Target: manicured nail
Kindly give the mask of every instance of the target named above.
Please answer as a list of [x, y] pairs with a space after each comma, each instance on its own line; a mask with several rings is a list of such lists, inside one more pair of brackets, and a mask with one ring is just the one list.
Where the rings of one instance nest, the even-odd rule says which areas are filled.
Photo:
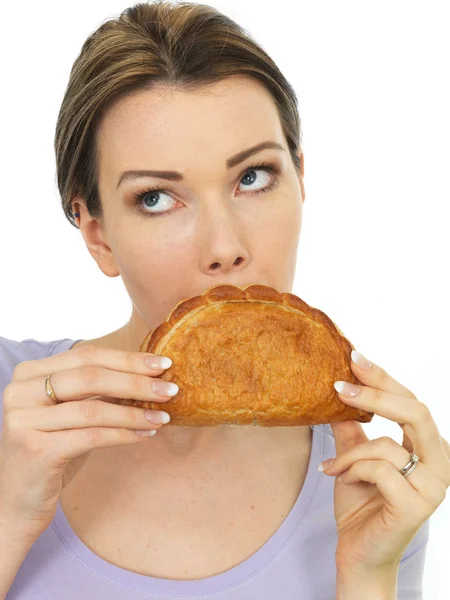
[[341, 381], [337, 381], [333, 384], [337, 392], [345, 396], [354, 397], [360, 392], [360, 387], [355, 385], [348, 382]]
[[170, 367], [172, 363], [172, 361], [170, 358], [157, 355], [149, 356], [145, 357], [145, 362], [146, 366], [155, 369], [166, 369]]
[[164, 411], [152, 410], [145, 410], [144, 415], [146, 419], [155, 424], [166, 424], [170, 422], [170, 415]]
[[152, 383], [152, 389], [156, 394], [161, 395], [167, 395], [172, 396], [178, 393], [179, 389], [177, 384], [169, 382], [158, 380], [153, 380]]
[[141, 437], [148, 437], [152, 436], [156, 434], [156, 430], [135, 430], [136, 435], [140, 436]]
[[351, 355], [351, 357], [354, 363], [359, 367], [364, 370], [368, 370], [371, 366], [371, 365], [370, 361], [363, 356], [363, 355], [358, 352], [354, 350], [352, 350]]
[[335, 457], [333, 457], [322, 462], [318, 467], [318, 471], [320, 471], [322, 472], [328, 469], [333, 463], [335, 459]]

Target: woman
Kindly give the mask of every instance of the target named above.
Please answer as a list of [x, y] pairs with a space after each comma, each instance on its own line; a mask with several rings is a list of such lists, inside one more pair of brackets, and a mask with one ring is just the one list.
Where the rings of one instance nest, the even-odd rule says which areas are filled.
[[[160, 400], [162, 409], [169, 392], [158, 378], [165, 368], [154, 355], [146, 367], [138, 347], [149, 331], [161, 323], [177, 302], [219, 283], [262, 283], [283, 291], [292, 291], [305, 195], [300, 123], [295, 92], [266, 53], [234, 22], [207, 5], [158, 3], [136, 5], [102, 26], [86, 41], [74, 65], [58, 119], [55, 141], [58, 181], [65, 215], [81, 232], [90, 254], [107, 277], [121, 276], [134, 306], [130, 319], [122, 328], [92, 340], [14, 341], [1, 338], [0, 389], [4, 390], [2, 456], [0, 471], [0, 526], [8, 558], [0, 575], [7, 598], [173, 598], [176, 594], [197, 598], [340, 598], [421, 597], [421, 581], [432, 505], [404, 529], [391, 527], [377, 543], [378, 554], [363, 547], [367, 515], [360, 519], [362, 498], [349, 497], [355, 489], [317, 470], [322, 461], [338, 454], [341, 469], [358, 478], [345, 461], [351, 454], [350, 438], [358, 439], [358, 449], [369, 448], [357, 423], [282, 428], [222, 427], [202, 428], [170, 427], [155, 410], [147, 421], [143, 410], [115, 405], [113, 397]], [[443, 439], [438, 475], [420, 463], [408, 480], [399, 474], [413, 449], [407, 437], [403, 448], [397, 445], [392, 459], [401, 485], [410, 486], [428, 476], [441, 496], [449, 474], [442, 465], [448, 449]], [[366, 395], [376, 388], [411, 400], [411, 393], [373, 365], [366, 371], [352, 364]], [[363, 502], [377, 519], [385, 502], [374, 485], [361, 484], [372, 496]], [[347, 500], [355, 523], [338, 513]], [[135, 433], [158, 431], [150, 440]], [[356, 530], [359, 535], [349, 544], [349, 535]]]

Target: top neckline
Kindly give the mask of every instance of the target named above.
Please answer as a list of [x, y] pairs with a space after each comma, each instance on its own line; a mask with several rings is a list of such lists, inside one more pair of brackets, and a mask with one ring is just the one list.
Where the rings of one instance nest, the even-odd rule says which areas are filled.
[[[235, 586], [252, 577], [271, 562], [303, 524], [316, 495], [321, 473], [317, 470], [317, 466], [324, 458], [326, 435], [322, 434], [319, 428], [324, 426], [314, 425], [312, 429], [312, 439], [310, 456], [306, 476], [301, 490], [292, 508], [280, 526], [266, 542], [252, 555], [234, 567], [219, 574], [200, 579], [190, 580], [173, 580], [149, 576], [133, 572], [110, 563], [93, 552], [76, 534], [68, 521], [59, 500], [52, 526], [64, 547], [88, 568], [123, 585], [136, 587], [144, 590], [169, 594], [197, 594], [223, 591], [226, 587]], [[79, 340], [66, 340], [67, 350]]]

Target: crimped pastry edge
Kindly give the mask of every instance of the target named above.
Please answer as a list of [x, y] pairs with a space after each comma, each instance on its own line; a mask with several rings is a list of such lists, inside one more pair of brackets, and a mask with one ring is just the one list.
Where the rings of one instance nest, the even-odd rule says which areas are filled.
[[[205, 309], [212, 304], [224, 302], [243, 301], [249, 301], [272, 302], [292, 310], [296, 310], [327, 329], [330, 335], [349, 361], [351, 360], [351, 352], [355, 348], [335, 323], [321, 310], [311, 306], [294, 294], [287, 292], [278, 292], [275, 288], [260, 284], [250, 284], [243, 286], [228, 284], [218, 284], [206, 289], [203, 294], [184, 299], [177, 303], [166, 318], [164, 322], [147, 334], [140, 346], [140, 352], [163, 354], [163, 349], [166, 345], [164, 339], [167, 334], [172, 333], [199, 310]], [[369, 412], [345, 405], [350, 419], [357, 419], [361, 422], [370, 422], [375, 413]], [[357, 384], [362, 384], [350, 370], [350, 381]], [[154, 409], [156, 403], [150, 402], [143, 404]], [[192, 420], [192, 425], [196, 426], [194, 414]], [[140, 406], [144, 406], [141, 401]]]

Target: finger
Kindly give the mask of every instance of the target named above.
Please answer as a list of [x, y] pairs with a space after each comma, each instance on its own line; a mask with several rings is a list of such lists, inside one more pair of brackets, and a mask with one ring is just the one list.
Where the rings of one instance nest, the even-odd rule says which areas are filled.
[[[49, 452], [61, 461], [73, 459], [91, 450], [122, 445], [128, 445], [141, 442], [154, 435], [154, 434], [144, 437], [137, 434], [135, 430], [125, 428], [109, 427], [86, 427], [61, 431], [57, 431], [51, 434], [52, 442]], [[154, 428], [155, 433], [158, 431]], [[151, 430], [148, 430], [150, 435]]]
[[358, 366], [353, 359], [355, 356], [355, 351], [352, 351], [351, 355], [352, 359], [350, 365], [353, 372], [362, 384], [374, 388], [396, 395], [417, 399], [415, 395], [407, 388], [397, 381], [379, 366], [371, 361], [368, 361], [370, 365], [369, 369], [365, 370]]
[[[160, 384], [171, 384], [144, 375], [121, 372], [93, 365], [88, 365], [82, 367], [60, 371], [53, 374], [51, 378], [51, 383], [59, 402], [63, 402], [86, 399], [93, 396], [105, 396], [142, 401], [165, 402], [172, 396], [161, 396], [152, 389], [153, 382]], [[37, 377], [30, 380], [26, 380], [14, 383], [8, 391], [8, 408], [35, 408], [37, 403], [42, 406], [54, 406], [55, 402], [46, 395], [45, 388], [45, 377]], [[147, 404], [142, 406], [147, 408]]]
[[[156, 367], [156, 361], [166, 358], [158, 355], [140, 352], [131, 352], [118, 350], [110, 348], [102, 348], [92, 345], [86, 345], [51, 356], [46, 358], [23, 362], [16, 366], [13, 372], [12, 382], [27, 380], [52, 374], [58, 371], [91, 365], [95, 365], [118, 371], [146, 375], [160, 374], [165, 368]], [[155, 367], [148, 366], [145, 361], [147, 357], [151, 358], [151, 362]]]
[[170, 415], [164, 411], [154, 410], [147, 410], [139, 408], [111, 404], [98, 400], [87, 399], [76, 402], [68, 402], [59, 404], [55, 406], [43, 406], [41, 410], [17, 409], [11, 411], [8, 421], [8, 426], [21, 431], [34, 430], [49, 432], [93, 426], [114, 427], [136, 429], [150, 429], [159, 428], [170, 421]]
[[360, 482], [368, 482], [376, 485], [379, 492], [393, 508], [398, 508], [417, 519], [419, 515], [424, 519], [431, 515], [444, 500], [446, 493], [446, 489], [442, 482], [424, 465], [419, 463], [412, 474], [405, 478], [391, 462], [377, 459], [379, 460], [360, 460], [353, 464], [345, 475], [341, 476], [340, 482], [350, 485]]
[[[342, 392], [338, 391], [340, 399], [347, 404], [366, 410], [373, 412], [398, 424], [402, 423], [417, 424], [423, 416], [420, 412], [421, 408], [421, 404], [418, 400], [407, 397], [395, 395], [372, 387], [355, 385], [351, 382], [336, 382], [336, 384], [343, 383], [344, 387]], [[356, 396], [349, 396], [356, 391]]]
[[430, 466], [434, 465], [438, 470], [443, 468], [444, 455], [438, 428], [427, 406], [414, 398], [400, 396], [365, 386], [355, 386], [359, 389], [356, 397], [345, 396], [345, 391], [339, 394], [340, 399], [345, 403], [376, 414], [399, 424], [403, 427], [407, 426], [406, 431], [408, 438], [412, 441], [414, 450], [421, 458], [422, 462]]
[[[429, 463], [430, 457], [424, 448], [431, 448], [433, 445], [434, 453], [431, 459], [439, 460], [439, 465], [438, 469], [442, 471], [445, 467], [442, 461], [442, 454], [438, 448], [440, 439], [447, 456], [450, 460], [450, 446], [446, 440], [440, 436], [437, 426], [433, 419], [431, 418], [429, 409], [424, 404], [420, 403], [412, 391], [407, 388], [397, 381], [378, 365], [362, 357], [363, 361], [367, 361], [370, 365], [368, 369], [364, 369], [356, 363], [354, 359], [358, 359], [358, 352], [353, 350], [351, 354], [352, 359], [350, 364], [352, 371], [363, 385], [397, 396], [414, 399], [419, 402], [420, 408], [426, 420], [431, 421], [427, 431], [423, 432], [421, 440], [416, 440], [416, 432], [412, 424], [396, 415], [389, 416], [377, 412], [376, 410], [372, 411], [391, 420], [396, 421], [403, 430], [403, 445], [409, 451], [413, 452], [413, 446], [418, 453], [418, 444], [421, 444], [420, 450], [423, 461]], [[404, 406], [404, 409], [409, 410], [409, 406]], [[414, 445], [410, 443], [412, 438]], [[345, 402], [344, 396], [341, 398]], [[424, 440], [427, 438], [428, 442]]]
[[[410, 460], [410, 453], [391, 438], [385, 436], [356, 445], [342, 454], [336, 456], [333, 460], [333, 464], [323, 471], [328, 475], [337, 476], [348, 470], [353, 464], [359, 460], [370, 459], [381, 459], [388, 460], [400, 471]], [[414, 473], [410, 475], [413, 477]]]

